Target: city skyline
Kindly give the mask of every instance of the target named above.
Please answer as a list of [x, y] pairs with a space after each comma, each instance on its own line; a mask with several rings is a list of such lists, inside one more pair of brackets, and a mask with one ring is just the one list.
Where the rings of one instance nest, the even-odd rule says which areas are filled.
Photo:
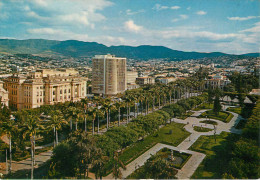
[[150, 45], [162, 45], [177, 50], [207, 52], [220, 51], [226, 53], [237, 54], [255, 52], [259, 52], [259, 37], [260, 29], [259, 12], [258, 8], [260, 4], [259, 1], [205, 1], [151, 1], [143, 0], [134, 2], [132, 1], [102, 0], [90, 1], [79, 0], [75, 1], [68, 0], [62, 1], [42, 0], [22, 1], [13, 0], [9, 1], [0, 1], [0, 12], [1, 10], [0, 25], [1, 29], [0, 38], [30, 39], [35, 38], [62, 40], [67, 40], [72, 39], [84, 41], [93, 41], [109, 45], [127, 45], [136, 46], [145, 44]]

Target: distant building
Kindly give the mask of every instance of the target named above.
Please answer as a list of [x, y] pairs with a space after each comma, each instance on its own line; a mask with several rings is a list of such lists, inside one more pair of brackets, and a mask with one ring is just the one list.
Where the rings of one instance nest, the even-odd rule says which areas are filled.
[[138, 77], [136, 80], [136, 84], [140, 85], [140, 86], [148, 84], [154, 84], [155, 83], [155, 79], [152, 77]]
[[129, 90], [139, 88], [139, 85], [136, 84], [136, 80], [138, 77], [138, 72], [136, 71], [127, 71], [127, 89]]
[[213, 88], [218, 88], [216, 87], [223, 89], [223, 87], [232, 82], [225, 76], [219, 75], [221, 74], [217, 74], [215, 75], [211, 75], [212, 79], [210, 79], [206, 80], [205, 86], [207, 89], [210, 85]]
[[111, 55], [107, 54], [109, 55], [96, 55], [92, 60], [92, 92], [95, 94], [102, 94], [110, 96], [111, 95], [116, 95], [117, 93], [121, 93], [125, 91], [127, 87], [126, 68], [126, 58], [121, 58], [113, 56], [115, 55]]
[[164, 84], [168, 84], [168, 83], [176, 81], [178, 78], [172, 77], [165, 77], [163, 78], [158, 78], [158, 81]]
[[9, 101], [8, 96], [8, 91], [6, 91], [3, 87], [3, 83], [4, 82], [0, 81], [0, 103], [3, 105], [8, 106], [9, 103], [7, 102]]
[[9, 102], [9, 106], [17, 109], [30, 108], [34, 108], [39, 107], [46, 104], [54, 104], [59, 102], [72, 101], [74, 102], [86, 97], [86, 84], [87, 78], [80, 77], [77, 71], [72, 69], [56, 70], [51, 70], [46, 69], [42, 70], [38, 70], [35, 72], [30, 72], [28, 77], [19, 74], [15, 74], [9, 77], [5, 80], [4, 87], [8, 92]]
[[134, 71], [127, 71], [127, 85], [128, 83], [131, 84], [135, 84], [136, 82], [136, 78], [138, 78], [138, 72]]

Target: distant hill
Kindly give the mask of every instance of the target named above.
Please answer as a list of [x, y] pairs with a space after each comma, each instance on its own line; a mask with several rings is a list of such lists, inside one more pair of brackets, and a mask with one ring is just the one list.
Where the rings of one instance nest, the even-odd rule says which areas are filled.
[[[79, 57], [91, 57], [98, 54], [105, 54], [109, 53], [118, 56], [130, 58], [135, 59], [141, 59], [145, 60], [150, 59], [167, 58], [171, 60], [197, 59], [207, 57], [212, 57], [229, 56], [231, 55], [219, 52], [204, 53], [196, 52], [187, 52], [174, 50], [163, 46], [156, 46], [144, 45], [135, 47], [131, 46], [110, 46], [110, 47], [94, 42], [86, 42], [74, 40], [60, 41], [53, 40], [35, 39], [22, 40], [8, 39], [0, 39], [0, 52], [17, 53], [36, 54], [40, 54], [49, 53], [58, 54], [66, 56]], [[247, 54], [244, 54], [244, 56], [258, 57], [260, 55], [257, 53], [251, 53]]]
[[249, 53], [245, 54], [241, 54], [244, 56], [256, 57], [260, 57], [260, 53]]

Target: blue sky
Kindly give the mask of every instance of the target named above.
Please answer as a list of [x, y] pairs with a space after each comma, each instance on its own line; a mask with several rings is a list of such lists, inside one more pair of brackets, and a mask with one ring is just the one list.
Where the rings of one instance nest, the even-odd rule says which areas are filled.
[[260, 1], [256, 0], [0, 0], [0, 38], [6, 38], [25, 39], [38, 38], [58, 40], [65, 40], [72, 39], [84, 41], [95, 41], [109, 46], [114, 45], [130, 45], [134, 46], [143, 45], [162, 45], [173, 49], [185, 51], [214, 52], [218, 51], [237, 54], [252, 52], [259, 52], [260, 38]]

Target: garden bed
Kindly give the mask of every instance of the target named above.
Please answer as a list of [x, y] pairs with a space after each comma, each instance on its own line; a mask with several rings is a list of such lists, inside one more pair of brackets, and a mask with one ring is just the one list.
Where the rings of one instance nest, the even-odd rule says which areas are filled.
[[207, 118], [216, 119], [222, 121], [226, 123], [231, 122], [229, 121], [233, 118], [233, 114], [229, 113], [230, 112], [220, 111], [217, 115], [214, 111], [213, 113], [213, 110], [208, 110], [210, 111], [207, 111], [203, 113], [199, 116], [197, 117], [200, 118]]
[[198, 132], [208, 132], [213, 130], [214, 129], [207, 128], [196, 126], [194, 126], [193, 129]]

